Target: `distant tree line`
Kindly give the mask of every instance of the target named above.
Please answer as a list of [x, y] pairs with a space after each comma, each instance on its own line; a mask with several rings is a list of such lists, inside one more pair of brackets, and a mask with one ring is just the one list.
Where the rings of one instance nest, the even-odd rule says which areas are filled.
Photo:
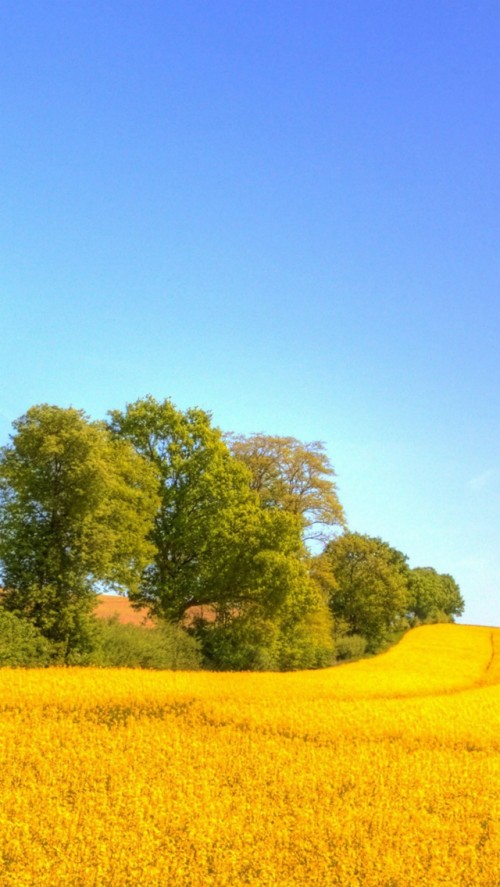
[[[465, 605], [455, 580], [429, 567], [410, 569], [407, 557], [380, 539], [348, 531], [329, 459], [321, 442], [303, 443], [291, 437], [226, 435], [213, 425], [210, 414], [200, 409], [179, 410], [168, 398], [160, 402], [149, 396], [110, 413], [106, 422], [94, 422], [80, 409], [35, 405], [14, 423], [14, 434], [0, 453], [0, 665], [66, 663], [224, 669], [288, 669], [324, 667], [342, 659], [380, 650], [404, 630], [421, 622], [452, 621]], [[159, 624], [152, 632], [112, 623], [103, 626], [93, 615], [96, 593], [105, 589], [128, 595], [134, 605], [148, 608]]]

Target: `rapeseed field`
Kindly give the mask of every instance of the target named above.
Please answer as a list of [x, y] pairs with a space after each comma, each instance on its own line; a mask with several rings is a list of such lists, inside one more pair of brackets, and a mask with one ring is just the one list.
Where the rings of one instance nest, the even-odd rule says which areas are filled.
[[306, 887], [312, 885], [347, 887], [494, 887], [500, 885], [500, 629], [448, 625], [422, 627], [409, 633], [395, 648], [380, 657], [323, 671], [281, 674], [214, 674], [85, 669], [0, 670], [0, 884], [4, 887], [126, 887], [136, 885]]

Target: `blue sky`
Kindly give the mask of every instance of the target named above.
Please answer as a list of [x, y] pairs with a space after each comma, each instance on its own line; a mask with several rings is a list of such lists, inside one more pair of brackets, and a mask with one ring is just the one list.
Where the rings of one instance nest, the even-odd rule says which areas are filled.
[[51, 0], [47, 5], [29, 1], [4, 5], [0, 13], [0, 44], [3, 72], [0, 90], [0, 269], [2, 332], [0, 359], [0, 441], [7, 442], [11, 422], [35, 402], [80, 406], [97, 419], [149, 392], [183, 407], [198, 405], [210, 410], [220, 428], [245, 433], [260, 431], [325, 442], [338, 476], [338, 489], [352, 530], [379, 536], [409, 555], [411, 566], [430, 565], [457, 578], [467, 603], [464, 621], [500, 625], [500, 249], [500, 8], [496, 2], [325, 0], [188, 0], [181, 2]]

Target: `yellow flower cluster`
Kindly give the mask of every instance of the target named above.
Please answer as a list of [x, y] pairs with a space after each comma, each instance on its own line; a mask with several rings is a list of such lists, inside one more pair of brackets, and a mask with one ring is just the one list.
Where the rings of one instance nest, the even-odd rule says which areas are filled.
[[411, 631], [392, 651], [373, 659], [318, 672], [263, 674], [158, 673], [125, 670], [65, 669], [0, 671], [0, 884], [4, 887], [136, 887], [236, 887], [255, 884], [264, 887], [498, 887], [500, 880], [500, 629], [454, 626], [428, 626]]

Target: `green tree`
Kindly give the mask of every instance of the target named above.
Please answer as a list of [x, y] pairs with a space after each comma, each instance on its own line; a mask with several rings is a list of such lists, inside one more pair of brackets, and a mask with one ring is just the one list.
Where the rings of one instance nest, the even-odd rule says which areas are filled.
[[34, 622], [46, 637], [60, 645], [62, 655], [67, 655], [81, 642], [94, 591], [103, 583], [122, 591], [136, 588], [142, 571], [154, 553], [153, 544], [146, 538], [158, 505], [156, 478], [149, 465], [125, 441], [113, 440], [104, 426], [90, 421], [82, 411], [40, 404], [31, 408], [14, 423], [15, 432], [10, 443], [0, 451], [0, 573], [4, 591], [1, 606]]
[[51, 661], [51, 648], [48, 641], [31, 622], [25, 619], [20, 618], [0, 607], [0, 667], [40, 667], [48, 665]]
[[298, 516], [302, 522], [305, 540], [326, 541], [338, 527], [345, 527], [345, 516], [338, 498], [334, 477], [335, 473], [321, 442], [303, 443], [294, 438], [256, 434], [249, 436], [229, 435], [228, 439], [232, 453], [250, 469], [252, 487], [258, 494], [264, 507], [282, 509]]
[[270, 615], [262, 605], [256, 603], [240, 608], [237, 613], [213, 622], [201, 620], [196, 621], [192, 629], [201, 642], [206, 664], [211, 668], [226, 670], [287, 670], [319, 668], [332, 664], [335, 658], [335, 646], [332, 633], [332, 618], [327, 604], [318, 588], [303, 573], [294, 590], [290, 590], [286, 600]]
[[328, 544], [319, 559], [318, 580], [328, 586], [327, 578], [331, 573], [329, 597], [331, 610], [335, 620], [344, 620], [349, 627], [349, 633], [365, 637], [368, 643], [368, 650], [372, 652], [385, 642], [407, 613], [410, 600], [408, 584], [407, 557], [380, 539], [356, 533], [346, 533]]
[[327, 600], [316, 582], [309, 578], [309, 582], [301, 586], [302, 595], [285, 604], [280, 613], [279, 631], [274, 646], [275, 663], [280, 670], [309, 669], [327, 667], [335, 661], [334, 623]]
[[448, 574], [439, 574], [431, 567], [413, 568], [409, 573], [409, 584], [411, 600], [410, 605], [410, 612], [413, 619], [418, 622], [428, 622], [453, 621], [455, 616], [459, 616], [463, 613], [464, 603], [459, 587], [453, 578]]
[[298, 556], [301, 551], [300, 524], [295, 515], [269, 512], [261, 508], [255, 492], [251, 490], [249, 470], [231, 454], [218, 429], [212, 426], [210, 414], [200, 409], [178, 410], [169, 399], [159, 402], [149, 396], [127, 406], [124, 412], [110, 411], [110, 429], [116, 437], [130, 441], [140, 455], [148, 460], [156, 471], [161, 499], [151, 536], [157, 553], [143, 574], [140, 586], [131, 595], [132, 601], [147, 605], [153, 613], [174, 621], [181, 619], [189, 608], [209, 604], [215, 608], [219, 620], [256, 601], [269, 612], [278, 607], [294, 583]]

